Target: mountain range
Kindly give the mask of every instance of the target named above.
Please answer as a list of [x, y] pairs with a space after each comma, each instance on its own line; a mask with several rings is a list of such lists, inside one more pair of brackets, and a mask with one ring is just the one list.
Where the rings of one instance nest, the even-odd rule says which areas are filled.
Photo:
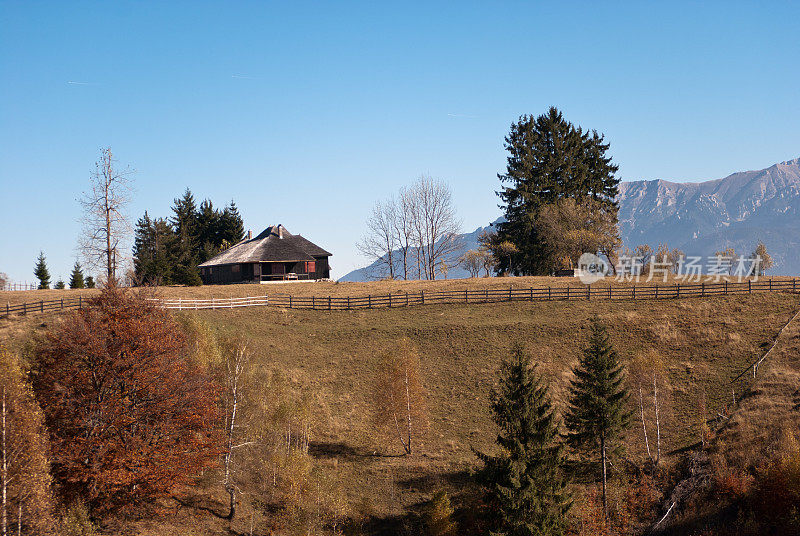
[[[618, 196], [619, 210], [619, 226], [623, 244], [632, 249], [639, 244], [649, 244], [655, 250], [660, 243], [682, 250], [688, 255], [708, 256], [731, 246], [739, 254], [750, 255], [760, 240], [764, 242], [773, 259], [774, 266], [770, 273], [777, 275], [795, 275], [800, 273], [800, 157], [761, 170], [738, 172], [721, 179], [699, 182], [673, 182], [662, 180], [643, 180], [620, 183]], [[380, 277], [380, 262], [347, 273], [340, 281], [365, 281]], [[465, 250], [477, 247], [477, 238], [486, 227], [461, 235]], [[449, 270], [448, 278], [468, 277], [467, 272], [459, 267]]]

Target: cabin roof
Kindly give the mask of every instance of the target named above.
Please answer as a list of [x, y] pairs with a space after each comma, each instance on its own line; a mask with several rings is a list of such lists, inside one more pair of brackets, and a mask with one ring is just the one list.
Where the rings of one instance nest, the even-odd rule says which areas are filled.
[[245, 239], [198, 266], [203, 267], [244, 263], [267, 262], [284, 262], [313, 261], [318, 257], [325, 257], [333, 255], [300, 235], [292, 235], [281, 224], [268, 227], [253, 239]]

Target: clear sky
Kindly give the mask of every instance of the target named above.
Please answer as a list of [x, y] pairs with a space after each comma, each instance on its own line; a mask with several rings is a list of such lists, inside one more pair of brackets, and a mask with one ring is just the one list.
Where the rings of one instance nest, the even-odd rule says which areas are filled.
[[503, 137], [519, 114], [538, 114], [556, 104], [570, 121], [605, 133], [623, 180], [664, 178], [679, 181], [712, 179], [800, 156], [800, 5], [796, 2], [547, 2], [362, 2], [0, 2], [0, 16], [0, 269], [16, 281], [30, 281], [38, 250], [45, 251], [53, 278], [67, 277], [75, 258], [80, 212], [76, 198], [85, 187], [101, 146], [111, 146], [121, 164], [136, 169], [131, 221], [147, 210], [154, 216], [168, 216], [171, 203], [188, 185], [198, 199], [209, 198], [218, 206], [235, 199], [248, 227], [256, 231], [279, 222], [333, 252], [334, 278], [364, 264], [354, 247], [372, 204], [424, 173], [449, 181], [467, 232], [498, 217], [496, 174], [504, 169]]

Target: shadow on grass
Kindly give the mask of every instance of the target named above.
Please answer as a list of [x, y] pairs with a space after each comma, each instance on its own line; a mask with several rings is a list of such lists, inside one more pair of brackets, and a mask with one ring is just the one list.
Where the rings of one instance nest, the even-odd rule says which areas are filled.
[[403, 453], [399, 454], [392, 454], [380, 452], [376, 450], [360, 449], [344, 443], [340, 442], [313, 441], [309, 443], [309, 454], [313, 457], [319, 459], [337, 459], [343, 461], [348, 461], [363, 460], [369, 458], [400, 458], [407, 455]]

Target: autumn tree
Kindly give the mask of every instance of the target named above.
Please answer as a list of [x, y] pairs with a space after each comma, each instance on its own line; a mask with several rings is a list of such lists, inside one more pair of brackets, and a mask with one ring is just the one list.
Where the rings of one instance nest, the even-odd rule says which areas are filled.
[[459, 263], [470, 275], [470, 277], [477, 277], [484, 265], [484, 252], [476, 249], [467, 251], [460, 259]]
[[41, 534], [48, 533], [53, 521], [50, 487], [51, 479], [49, 471], [47, 434], [44, 425], [42, 413], [31, 392], [18, 359], [5, 348], [0, 347], [0, 485], [2, 489], [0, 495], [0, 520], [3, 536], [7, 536], [14, 528], [17, 535], [25, 532]]
[[89, 189], [81, 195], [80, 202], [84, 211], [82, 219], [83, 229], [79, 247], [90, 267], [104, 269], [106, 284], [115, 286], [117, 279], [117, 268], [122, 260], [122, 247], [131, 231], [127, 219], [126, 212], [130, 199], [130, 177], [133, 172], [129, 169], [119, 169], [110, 147], [101, 150], [100, 157], [91, 176]]
[[573, 370], [574, 377], [571, 382], [569, 404], [568, 410], [565, 416], [565, 423], [568, 431], [567, 440], [569, 444], [580, 451], [595, 454], [602, 469], [602, 487], [603, 509], [607, 513], [607, 466], [610, 455], [618, 453], [622, 446], [616, 441], [630, 423], [631, 412], [627, 408], [629, 393], [625, 386], [625, 372], [605, 326], [596, 319], [591, 322], [589, 341], [578, 364]]
[[621, 244], [617, 223], [617, 215], [616, 208], [605, 203], [588, 198], [578, 199], [569, 197], [558, 200], [554, 203], [541, 206], [537, 212], [535, 224], [541, 240], [541, 246], [547, 249], [550, 262], [549, 268], [551, 272], [561, 268], [576, 268], [581, 255], [586, 252], [604, 255], [613, 265], [613, 256]]
[[393, 437], [400, 441], [405, 454], [411, 454], [415, 445], [427, 427], [427, 416], [424, 390], [422, 384], [419, 359], [417, 350], [408, 339], [403, 339], [383, 354], [374, 391], [375, 417], [377, 427], [389, 437]]
[[753, 263], [752, 275], [762, 276], [770, 269], [773, 267], [773, 261], [771, 256], [767, 251], [765, 244], [760, 240], [751, 256]]
[[437, 490], [430, 501], [426, 506], [424, 514], [424, 536], [456, 536], [458, 533], [458, 528], [452, 517], [454, 512], [447, 492], [443, 490]]
[[482, 484], [487, 491], [490, 505], [497, 514], [497, 534], [509, 536], [556, 536], [565, 532], [567, 513], [571, 507], [571, 501], [562, 472], [565, 463], [564, 450], [558, 431], [559, 426], [550, 398], [549, 389], [531, 366], [521, 347], [516, 346], [510, 359], [503, 362], [499, 387], [491, 392], [492, 412], [499, 430], [497, 442], [502, 452], [497, 457], [477, 453], [485, 465], [481, 475]]
[[101, 511], [164, 495], [214, 461], [219, 453], [217, 389], [206, 373], [189, 361], [184, 334], [170, 315], [146, 299], [146, 295], [109, 287], [82, 309], [75, 311], [50, 329], [36, 348], [33, 385], [50, 433], [54, 475], [66, 495], [85, 498], [93, 509]]

